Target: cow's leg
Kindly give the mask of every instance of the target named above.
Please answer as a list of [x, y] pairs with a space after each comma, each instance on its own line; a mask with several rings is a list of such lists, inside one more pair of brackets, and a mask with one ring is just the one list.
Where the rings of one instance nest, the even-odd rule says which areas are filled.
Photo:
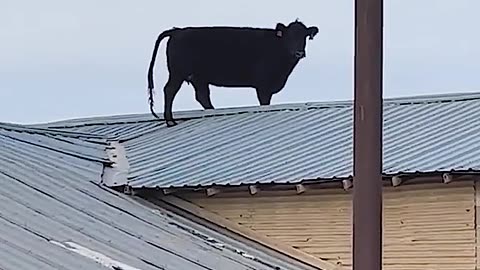
[[166, 122], [167, 127], [175, 126], [177, 124], [174, 120], [173, 118], [172, 111], [173, 101], [181, 86], [183, 82], [183, 79], [178, 78], [171, 76], [170, 76], [167, 82], [164, 87], [164, 118]]
[[271, 100], [272, 96], [272, 94], [271, 92], [261, 88], [257, 88], [256, 91], [258, 100], [261, 106], [262, 105], [270, 105]]
[[194, 88], [195, 92], [195, 97], [196, 99], [201, 105], [204, 109], [214, 109], [210, 97], [210, 91], [208, 83], [199, 82], [195, 80], [192, 84]]

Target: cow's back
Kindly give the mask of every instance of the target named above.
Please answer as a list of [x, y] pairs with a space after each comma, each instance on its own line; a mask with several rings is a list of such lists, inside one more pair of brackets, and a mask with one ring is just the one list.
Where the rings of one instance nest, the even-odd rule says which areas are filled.
[[213, 84], [226, 86], [243, 85], [247, 86], [253, 84], [260, 71], [258, 68], [266, 61], [275, 57], [276, 54], [281, 53], [280, 43], [275, 35], [274, 30], [270, 29], [246, 28], [222, 27], [193, 27], [191, 28], [185, 28], [175, 34], [169, 41], [169, 50], [170, 64], [178, 63], [179, 68], [188, 68], [185, 72], [198, 77], [204, 78]]

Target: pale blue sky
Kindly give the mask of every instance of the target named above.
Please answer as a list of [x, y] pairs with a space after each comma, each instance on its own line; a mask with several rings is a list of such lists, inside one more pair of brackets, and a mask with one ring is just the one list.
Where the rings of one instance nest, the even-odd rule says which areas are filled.
[[[285, 88], [271, 99], [273, 103], [340, 100], [353, 98], [353, 0], [242, 1], [208, 0], [203, 1], [183, 0], [172, 1], [146, 0], [140, 1], [104, 0], [100, 1], [88, 0], [77, 1], [53, 0], [31, 1], [19, 0], [2, 0], [0, 13], [0, 121], [22, 123], [44, 122], [62, 119], [103, 115], [138, 113], [148, 113], [146, 82], [146, 74], [154, 43], [158, 33], [173, 26], [226, 25], [274, 27], [277, 22], [287, 23], [297, 17], [306, 24], [319, 26], [320, 31], [314, 40], [307, 43], [307, 55], [292, 74]], [[385, 50], [384, 97], [392, 97], [409, 95], [480, 91], [480, 78], [477, 74], [480, 69], [480, 38], [478, 34], [480, 0], [385, 0]], [[212, 87], [212, 101], [215, 107], [258, 105], [254, 89], [233, 89]], [[161, 112], [163, 108], [162, 89], [166, 76], [164, 39], [157, 60], [155, 74], [156, 91], [156, 111]], [[174, 103], [174, 110], [201, 109], [200, 105], [195, 101], [192, 87], [184, 84]]]

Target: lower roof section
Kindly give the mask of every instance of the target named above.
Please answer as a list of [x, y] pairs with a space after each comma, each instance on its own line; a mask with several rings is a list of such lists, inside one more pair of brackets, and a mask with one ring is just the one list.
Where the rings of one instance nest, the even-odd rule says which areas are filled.
[[7, 125], [0, 125], [0, 198], [0, 269], [50, 269], [114, 269], [137, 270], [180, 269], [242, 270], [247, 269], [305, 269], [250, 246], [161, 209], [146, 206], [129, 197], [98, 184], [102, 178], [103, 168], [109, 162], [104, 156], [105, 142], [93, 136], [79, 140], [66, 133], [37, 130]]
[[[183, 119], [178, 126], [168, 128], [148, 114], [144, 115], [117, 116], [71, 120], [41, 125], [52, 129], [82, 132], [119, 138], [126, 151], [129, 165], [128, 182], [134, 188], [172, 187], [251, 184], [260, 183], [296, 183], [306, 180], [333, 180], [351, 177], [353, 166], [353, 107], [351, 101], [341, 102], [291, 104], [215, 110], [182, 112], [176, 113], [175, 117]], [[453, 94], [447, 95], [408, 97], [384, 100], [384, 131], [383, 172], [388, 175], [455, 171], [462, 172], [480, 170], [480, 94]]]

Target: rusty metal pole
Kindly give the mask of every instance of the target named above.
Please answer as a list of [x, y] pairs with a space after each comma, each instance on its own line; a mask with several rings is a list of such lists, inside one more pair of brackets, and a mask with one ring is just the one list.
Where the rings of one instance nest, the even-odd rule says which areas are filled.
[[355, 40], [354, 109], [354, 165], [353, 218], [353, 270], [382, 270], [382, 225], [383, 215], [382, 180], [383, 108], [383, 0], [355, 0]]

